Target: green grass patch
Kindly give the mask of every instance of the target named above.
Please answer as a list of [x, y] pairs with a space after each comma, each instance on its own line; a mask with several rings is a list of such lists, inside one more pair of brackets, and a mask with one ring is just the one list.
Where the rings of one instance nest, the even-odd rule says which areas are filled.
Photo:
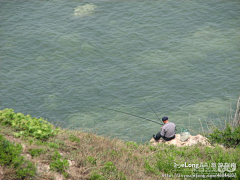
[[88, 156], [87, 158], [87, 162], [88, 162], [93, 165], [96, 165], [97, 163], [97, 159], [91, 156]]
[[66, 177], [68, 177], [69, 174], [65, 171], [69, 168], [69, 163], [67, 159], [63, 159], [59, 152], [57, 151], [55, 151], [53, 157], [52, 155], [52, 160], [50, 164], [50, 170], [56, 171], [61, 173]]
[[89, 179], [90, 180], [106, 180], [106, 178], [104, 177], [99, 173], [95, 171], [93, 171], [90, 176]]
[[235, 127], [231, 127], [228, 123], [226, 127], [224, 130], [221, 130], [217, 128], [215, 128], [213, 132], [209, 134], [208, 135], [209, 140], [210, 138], [211, 143], [215, 143], [222, 144], [226, 147], [229, 148], [231, 147], [236, 148], [236, 147], [240, 148], [240, 126]]
[[37, 157], [46, 152], [46, 150], [44, 149], [29, 149], [28, 151], [31, 156], [33, 157]]
[[71, 142], [75, 142], [80, 143], [80, 138], [75, 137], [77, 136], [71, 135], [70, 135], [69, 139]]
[[24, 159], [25, 158], [19, 155], [22, 153], [22, 149], [21, 145], [17, 144], [15, 145], [12, 143], [8, 141], [1, 135], [0, 136], [0, 165], [2, 165], [15, 168], [14, 169], [16, 174], [15, 173], [16, 178], [21, 179], [27, 179], [35, 176], [36, 174], [36, 167], [30, 162]]
[[133, 149], [137, 149], [139, 147], [137, 143], [132, 141], [128, 141], [130, 142], [126, 142], [127, 147], [129, 147]]
[[116, 167], [114, 163], [110, 161], [108, 162], [106, 162], [103, 167], [101, 171], [102, 171], [105, 178], [108, 179], [111, 177], [113, 177], [115, 179], [122, 180], [126, 180], [126, 177], [123, 172], [119, 172]]
[[[227, 150], [221, 147], [215, 147], [199, 146], [195, 146], [187, 147], [165, 146], [159, 146], [158, 149], [151, 160], [148, 161], [152, 162], [155, 161], [152, 166], [147, 160], [144, 165], [146, 173], [153, 173], [160, 174], [163, 172], [173, 177], [177, 174], [186, 175], [191, 175], [195, 173], [202, 174], [206, 174], [209, 172], [220, 173], [218, 169], [214, 169], [214, 165], [217, 167], [223, 165], [234, 165], [239, 164], [240, 160], [238, 154], [240, 154], [240, 149], [232, 149]], [[238, 165], [235, 171], [233, 172], [237, 174], [237, 177], [240, 177], [240, 168]], [[229, 173], [228, 168], [222, 173]], [[198, 163], [198, 167], [193, 167], [192, 164], [197, 166]], [[191, 164], [191, 166], [188, 165]]]

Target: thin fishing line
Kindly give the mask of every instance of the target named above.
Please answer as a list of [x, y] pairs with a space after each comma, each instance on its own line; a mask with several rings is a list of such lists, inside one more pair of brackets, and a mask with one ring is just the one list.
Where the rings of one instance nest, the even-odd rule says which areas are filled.
[[143, 119], [148, 121], [156, 123], [162, 125], [161, 123], [157, 122], [147, 118], [136, 115], [129, 113], [118, 110], [107, 108], [100, 107], [103, 109], [109, 110], [121, 113], [129, 115]]
[[148, 105], [155, 114], [157, 117], [159, 121], [160, 119], [159, 117], [154, 110], [149, 104], [146, 100], [147, 99], [143, 98]]

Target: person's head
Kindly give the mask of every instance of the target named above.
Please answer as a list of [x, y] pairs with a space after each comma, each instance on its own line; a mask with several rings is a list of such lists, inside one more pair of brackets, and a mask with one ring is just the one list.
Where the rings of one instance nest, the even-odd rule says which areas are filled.
[[162, 120], [164, 124], [168, 122], [169, 122], [168, 119], [168, 117], [163, 117]]

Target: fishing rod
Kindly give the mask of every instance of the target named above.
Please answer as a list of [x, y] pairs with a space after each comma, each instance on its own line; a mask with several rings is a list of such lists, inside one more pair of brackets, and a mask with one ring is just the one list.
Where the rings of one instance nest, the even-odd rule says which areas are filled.
[[157, 116], [158, 120], [160, 120], [159, 116], [157, 114], [154, 110], [149, 104], [145, 98], [143, 98], [148, 105], [155, 114]]
[[139, 118], [152, 122], [162, 125], [161, 123], [157, 122], [147, 118], [136, 115], [129, 113], [118, 110], [108, 108], [100, 107], [103, 109], [109, 110], [121, 113], [129, 115], [135, 117]]

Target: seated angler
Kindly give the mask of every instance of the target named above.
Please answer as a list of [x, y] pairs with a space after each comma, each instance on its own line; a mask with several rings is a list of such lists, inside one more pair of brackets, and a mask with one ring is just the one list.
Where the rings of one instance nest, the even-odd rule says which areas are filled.
[[153, 135], [153, 137], [155, 140], [159, 140], [162, 137], [165, 141], [169, 141], [175, 138], [176, 125], [174, 123], [170, 122], [169, 123], [168, 117], [163, 117], [162, 120], [164, 124], [161, 128], [161, 131], [159, 132], [155, 135]]

